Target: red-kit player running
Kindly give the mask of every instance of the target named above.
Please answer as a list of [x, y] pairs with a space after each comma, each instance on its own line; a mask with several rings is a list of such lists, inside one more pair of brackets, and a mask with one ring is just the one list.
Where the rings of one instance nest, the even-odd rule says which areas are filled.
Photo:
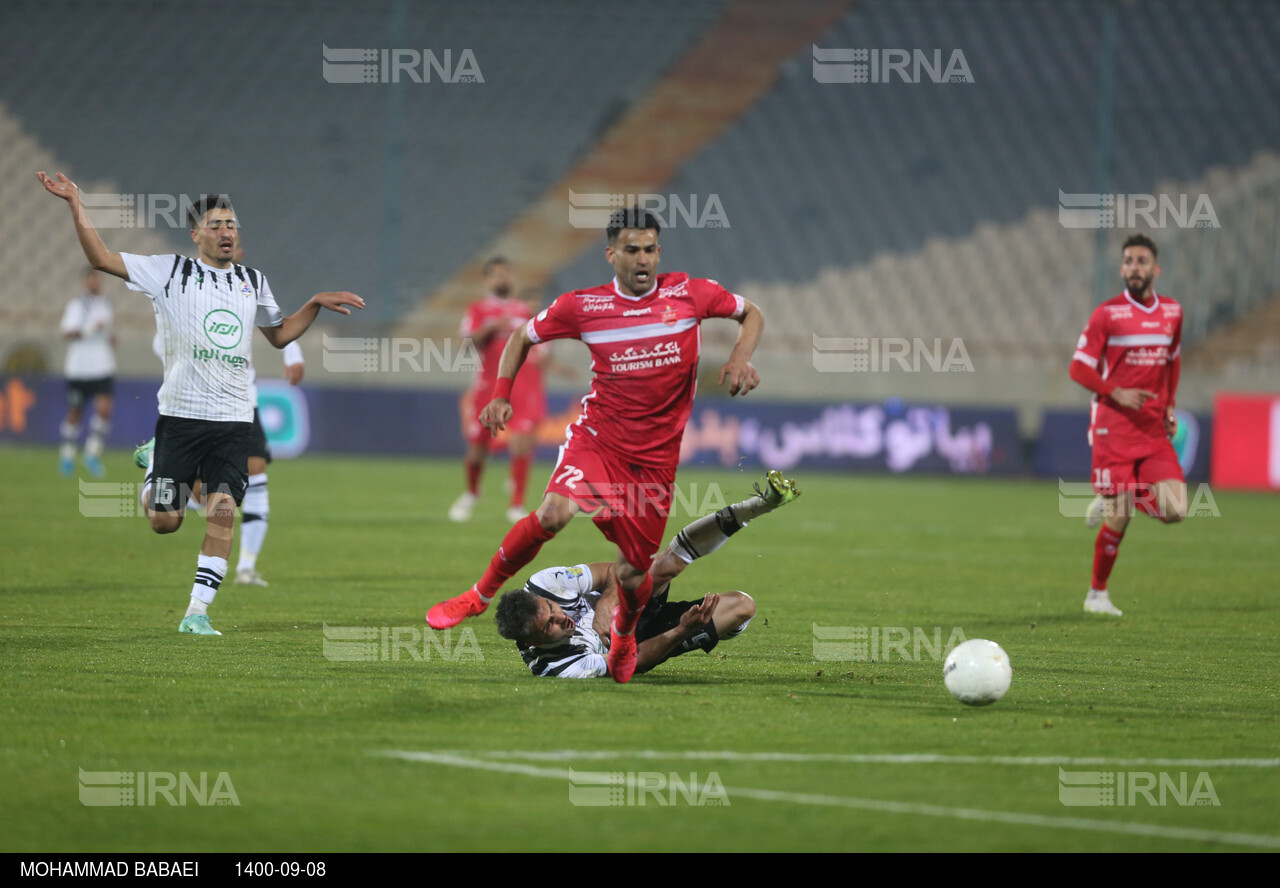
[[[467, 521], [480, 494], [480, 484], [493, 435], [480, 421], [480, 412], [490, 399], [497, 379], [500, 356], [512, 332], [528, 322], [532, 314], [526, 302], [512, 297], [514, 290], [509, 265], [503, 257], [493, 257], [483, 266], [487, 295], [470, 306], [461, 325], [461, 334], [474, 342], [480, 353], [481, 365], [473, 385], [464, 395], [460, 407], [467, 450], [464, 462], [467, 488], [451, 506], [448, 517], [455, 522]], [[511, 498], [507, 516], [512, 523], [525, 517], [524, 495], [535, 442], [534, 434], [545, 413], [545, 401], [540, 380], [527, 373], [515, 387], [511, 399], [517, 415], [507, 429], [510, 460]]]
[[1174, 405], [1179, 375], [1182, 311], [1178, 302], [1154, 292], [1153, 285], [1160, 272], [1155, 242], [1143, 234], [1133, 234], [1123, 244], [1122, 276], [1128, 289], [1096, 308], [1080, 337], [1070, 368], [1070, 378], [1094, 393], [1089, 437], [1092, 448], [1092, 485], [1098, 497], [1090, 507], [1087, 522], [1092, 527], [1103, 524], [1096, 539], [1092, 581], [1083, 608], [1088, 612], [1121, 615], [1110, 599], [1106, 586], [1134, 506], [1168, 524], [1184, 519], [1187, 509], [1187, 492], [1183, 472], [1169, 437], [1175, 429]]
[[539, 508], [511, 528], [481, 579], [465, 594], [433, 606], [426, 616], [429, 626], [443, 630], [484, 611], [503, 583], [535, 558], [542, 545], [567, 525], [578, 511], [600, 512], [592, 519], [620, 552], [616, 563], [621, 601], [613, 616], [608, 664], [610, 674], [618, 683], [630, 680], [636, 664], [635, 625], [652, 592], [651, 564], [662, 543], [684, 427], [691, 412], [696, 383], [702, 319], [731, 318], [741, 325], [735, 346], [717, 381], [728, 382], [731, 395], [746, 394], [760, 383], [750, 359], [763, 331], [763, 315], [757, 307], [711, 280], [690, 278], [686, 273], [655, 274], [660, 259], [659, 224], [651, 213], [633, 208], [615, 211], [607, 229], [606, 257], [617, 275], [610, 284], [566, 293], [511, 337], [503, 353], [493, 399], [481, 414], [486, 427], [499, 431], [512, 419], [511, 384], [533, 344], [553, 339], [577, 338], [590, 348], [594, 378], [580, 418], [566, 430], [566, 439]]

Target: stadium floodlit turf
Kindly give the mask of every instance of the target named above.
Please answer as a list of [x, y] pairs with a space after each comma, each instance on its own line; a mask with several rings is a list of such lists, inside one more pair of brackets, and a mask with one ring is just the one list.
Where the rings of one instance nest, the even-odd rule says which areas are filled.
[[[1060, 516], [1056, 483], [799, 474], [803, 498], [748, 528], [677, 581], [675, 598], [737, 588], [754, 595], [760, 612], [743, 637], [671, 662], [629, 684], [532, 678], [487, 615], [426, 640], [422, 614], [433, 601], [462, 592], [481, 572], [504, 531], [503, 463], [492, 464], [474, 520], [457, 526], [444, 518], [463, 476], [457, 462], [309, 456], [271, 466], [271, 528], [259, 566], [270, 587], [224, 585], [210, 614], [222, 638], [178, 635], [204, 521], [196, 515], [174, 536], [151, 535], [143, 518], [86, 518], [116, 492], [59, 478], [53, 449], [0, 448], [0, 589], [0, 772], [5, 788], [0, 851], [34, 851], [829, 850], [1243, 850], [1280, 847], [1280, 728], [1276, 662], [1279, 499], [1214, 492], [1220, 517], [1195, 517], [1174, 528], [1135, 518], [1110, 585], [1123, 619], [1083, 614], [1094, 536], [1079, 519]], [[995, 639], [1009, 651], [1015, 678], [1005, 698], [990, 708], [964, 708], [944, 691], [937, 643], [955, 633]], [[763, 471], [682, 470], [668, 537], [695, 515], [743, 497]], [[612, 549], [585, 519], [545, 546], [532, 568], [612, 558]], [[99, 772], [142, 774], [134, 805], [82, 805], [106, 780]], [[109, 482], [138, 482], [127, 453], [109, 452]]]

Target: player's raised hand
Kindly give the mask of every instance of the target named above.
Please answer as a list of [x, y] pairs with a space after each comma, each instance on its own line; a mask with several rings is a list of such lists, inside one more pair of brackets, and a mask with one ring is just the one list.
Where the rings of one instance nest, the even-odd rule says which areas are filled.
[[708, 594], [701, 602], [688, 610], [681, 616], [679, 624], [681, 628], [690, 633], [696, 632], [712, 620], [714, 611], [721, 597], [717, 594]]
[[1142, 408], [1146, 401], [1158, 397], [1157, 393], [1142, 389], [1117, 387], [1110, 394], [1111, 399], [1118, 405], [1127, 409], [1138, 410]]
[[509, 401], [503, 398], [493, 398], [482, 410], [479, 417], [481, 423], [492, 435], [505, 429], [513, 414], [513, 409]]
[[311, 301], [328, 310], [347, 315], [351, 314], [349, 306], [363, 309], [365, 305], [364, 299], [355, 294], [343, 291], [318, 293], [313, 296]]
[[729, 383], [729, 392], [731, 396], [744, 395], [758, 386], [760, 382], [759, 374], [751, 363], [747, 361], [742, 361], [731, 358], [728, 362], [721, 367], [718, 376], [718, 384], [723, 385], [727, 379]]
[[56, 173], [56, 179], [50, 176], [44, 171], [39, 171], [35, 174], [47, 191], [64, 200], [70, 201], [78, 198], [78, 186], [61, 173]]

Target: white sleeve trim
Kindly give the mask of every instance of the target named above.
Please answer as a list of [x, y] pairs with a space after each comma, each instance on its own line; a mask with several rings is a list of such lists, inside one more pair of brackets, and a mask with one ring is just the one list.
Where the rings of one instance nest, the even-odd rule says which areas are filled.
[[1077, 350], [1073, 355], [1073, 360], [1079, 361], [1096, 370], [1098, 366], [1098, 359], [1091, 356], [1082, 351]]
[[587, 654], [574, 662], [559, 673], [558, 678], [569, 678], [573, 679], [596, 678], [604, 676], [608, 674], [606, 658], [600, 654]]

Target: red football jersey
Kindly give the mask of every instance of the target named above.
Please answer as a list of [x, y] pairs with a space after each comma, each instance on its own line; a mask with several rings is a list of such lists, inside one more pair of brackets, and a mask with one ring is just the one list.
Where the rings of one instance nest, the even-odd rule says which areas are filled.
[[491, 294], [472, 304], [468, 309], [461, 326], [461, 335], [466, 338], [474, 338], [478, 330], [489, 320], [496, 319], [504, 321], [498, 330], [475, 343], [480, 352], [481, 366], [478, 372], [475, 387], [483, 392], [491, 392], [496, 381], [500, 357], [507, 341], [514, 330], [528, 321], [530, 313], [526, 304], [516, 298], [500, 298]]
[[562, 338], [576, 338], [584, 342], [591, 352], [593, 376], [591, 391], [582, 400], [584, 409], [576, 424], [630, 461], [648, 466], [674, 466], [678, 461], [681, 438], [692, 409], [700, 347], [700, 322], [708, 317], [740, 318], [746, 309], [744, 299], [709, 279], [693, 279], [683, 273], [659, 274], [652, 289], [641, 297], [625, 296], [618, 288], [616, 279], [608, 285], [565, 293], [528, 323], [527, 329], [533, 343]]
[[1158, 394], [1136, 411], [1119, 407], [1109, 398], [1093, 397], [1089, 441], [1092, 446], [1104, 446], [1113, 451], [1130, 451], [1138, 458], [1166, 437], [1164, 421], [1165, 409], [1170, 402], [1171, 365], [1179, 357], [1182, 327], [1181, 305], [1168, 297], [1155, 294], [1149, 306], [1139, 303], [1126, 291], [1096, 307], [1079, 339], [1073, 358], [1096, 370], [1102, 378], [1120, 387], [1144, 389]]

